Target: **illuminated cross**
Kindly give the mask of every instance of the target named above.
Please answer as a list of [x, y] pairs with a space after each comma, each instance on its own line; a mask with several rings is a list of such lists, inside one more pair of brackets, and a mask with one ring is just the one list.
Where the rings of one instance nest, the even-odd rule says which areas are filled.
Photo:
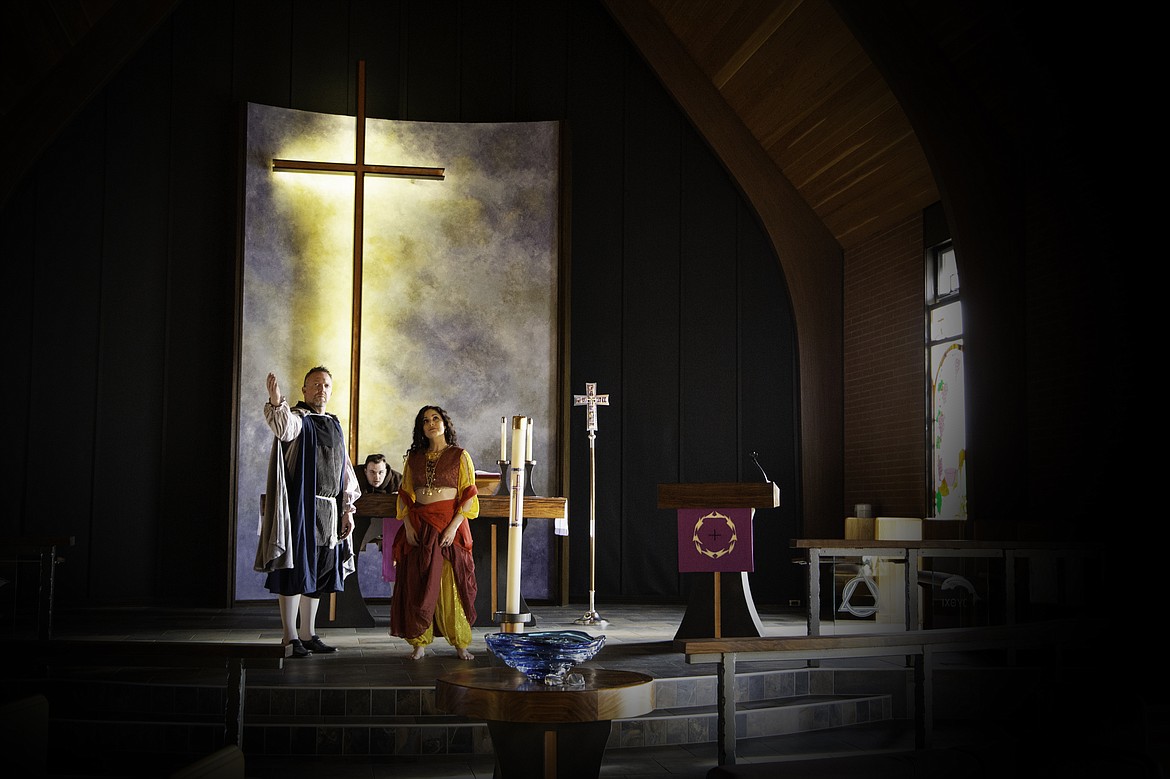
[[596, 407], [599, 405], [609, 405], [609, 398], [608, 394], [600, 395], [596, 394], [596, 383], [586, 383], [586, 395], [574, 395], [574, 406], [586, 405], [586, 420], [587, 424], [586, 429], [592, 435], [598, 429], [597, 422], [597, 412]]
[[356, 461], [358, 420], [358, 393], [360, 366], [360, 349], [362, 290], [364, 180], [367, 175], [436, 180], [444, 180], [445, 168], [366, 164], [365, 159], [365, 139], [366, 127], [365, 104], [365, 60], [359, 60], [358, 68], [355, 163], [326, 162], [272, 159], [273, 171], [349, 173], [354, 175], [353, 286], [353, 305], [352, 309], [349, 441], [351, 461]]

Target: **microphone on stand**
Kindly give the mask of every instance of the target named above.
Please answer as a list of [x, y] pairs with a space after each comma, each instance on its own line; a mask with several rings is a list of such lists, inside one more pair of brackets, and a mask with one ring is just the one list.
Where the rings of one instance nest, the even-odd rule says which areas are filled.
[[749, 453], [751, 458], [759, 470], [763, 477], [765, 482], [769, 482], [771, 481], [766, 473], [760, 464], [758, 458], [758, 452], [753, 451]]

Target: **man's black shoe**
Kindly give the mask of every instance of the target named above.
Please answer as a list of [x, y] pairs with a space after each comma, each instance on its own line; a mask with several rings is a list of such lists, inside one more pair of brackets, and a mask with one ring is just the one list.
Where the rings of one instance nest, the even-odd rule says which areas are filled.
[[318, 635], [314, 635], [308, 640], [303, 642], [305, 647], [313, 652], [320, 653], [332, 653], [338, 651], [336, 647], [330, 646], [321, 641]]
[[311, 656], [312, 652], [298, 639], [292, 639], [289, 643], [292, 648], [292, 657], [296, 657], [301, 658]]

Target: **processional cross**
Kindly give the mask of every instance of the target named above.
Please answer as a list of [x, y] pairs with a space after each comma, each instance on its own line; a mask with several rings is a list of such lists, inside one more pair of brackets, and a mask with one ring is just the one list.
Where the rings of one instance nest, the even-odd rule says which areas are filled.
[[366, 113], [365, 98], [365, 60], [358, 60], [355, 163], [349, 163], [272, 159], [273, 171], [349, 173], [354, 175], [354, 205], [352, 306], [349, 435], [351, 462], [356, 461], [358, 442], [358, 394], [360, 366], [361, 315], [362, 297], [364, 180], [367, 175], [436, 180], [445, 179], [445, 168], [367, 164], [365, 159]]
[[586, 428], [588, 432], [590, 453], [590, 498], [589, 521], [590, 553], [590, 571], [589, 604], [588, 609], [583, 616], [574, 621], [579, 624], [604, 626], [609, 623], [596, 612], [594, 601], [595, 593], [595, 441], [597, 428], [597, 405], [609, 405], [609, 394], [597, 395], [596, 390], [596, 383], [586, 383], [585, 395], [574, 395], [574, 406], [586, 405]]

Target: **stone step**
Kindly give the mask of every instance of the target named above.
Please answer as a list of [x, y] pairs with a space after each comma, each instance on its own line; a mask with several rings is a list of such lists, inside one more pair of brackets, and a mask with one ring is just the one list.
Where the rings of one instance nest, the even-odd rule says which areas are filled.
[[[492, 753], [487, 725], [439, 715], [381, 717], [346, 715], [253, 716], [246, 722], [243, 748], [245, 753], [257, 755], [444, 756]], [[223, 725], [204, 715], [183, 717], [173, 715], [127, 716], [116, 717], [52, 716], [50, 724], [51, 743], [67, 742], [90, 759], [95, 755], [173, 755], [177, 764], [190, 757], [211, 752], [222, 742]], [[737, 714], [737, 733], [740, 738], [786, 735], [890, 720], [892, 704], [888, 695], [838, 697], [810, 696], [747, 702]], [[717, 737], [717, 718], [713, 705], [673, 710], [658, 709], [642, 717], [613, 721], [609, 749], [713, 743]]]
[[[434, 688], [429, 686], [371, 688], [250, 686], [245, 703], [244, 752], [251, 755], [415, 757], [492, 754], [491, 741], [486, 724], [447, 715], [434, 709]], [[129, 682], [107, 679], [92, 681], [75, 679], [49, 680], [51, 701], [50, 743], [70, 743], [72, 752], [128, 761], [134, 757], [178, 765], [223, 745], [223, 689], [196, 683]], [[867, 674], [869, 691], [859, 691], [844, 670], [802, 668], [737, 675], [737, 733], [739, 738], [785, 735], [880, 722], [899, 716], [905, 685], [904, 673]], [[608, 749], [701, 744], [717, 741], [716, 684], [713, 675], [655, 680], [658, 707], [645, 716], [613, 721]], [[82, 766], [70, 765], [71, 754], [55, 755], [58, 771], [81, 775]]]

